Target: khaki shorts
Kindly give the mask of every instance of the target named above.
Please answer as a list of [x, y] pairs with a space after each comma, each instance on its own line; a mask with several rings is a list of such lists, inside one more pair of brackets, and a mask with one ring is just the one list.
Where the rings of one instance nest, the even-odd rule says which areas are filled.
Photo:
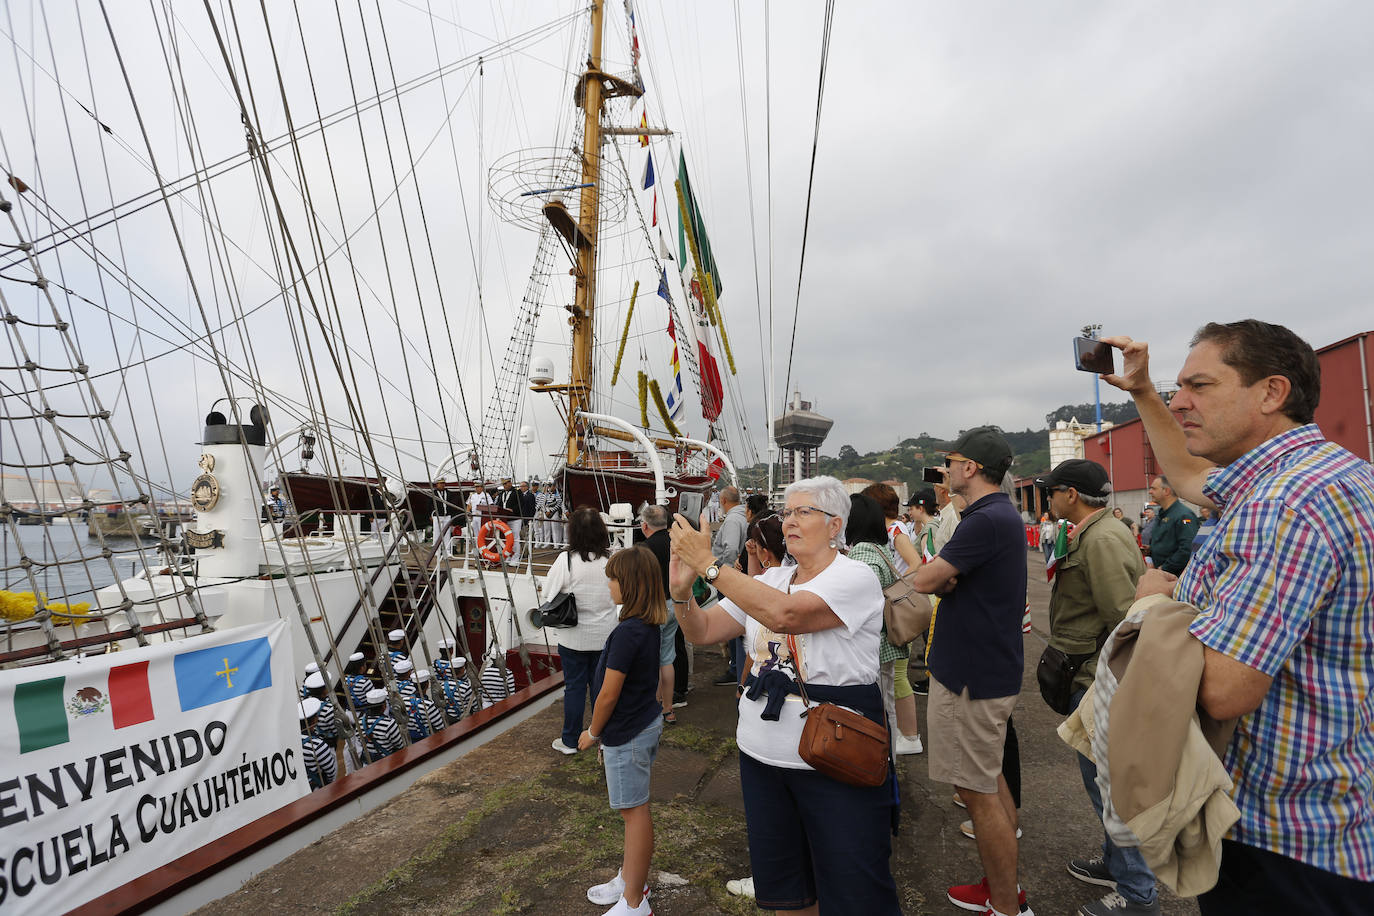
[[1014, 710], [1019, 694], [991, 699], [970, 699], [967, 687], [956, 696], [931, 676], [927, 709], [927, 722], [929, 773], [931, 779], [985, 794], [997, 794], [1008, 721]]

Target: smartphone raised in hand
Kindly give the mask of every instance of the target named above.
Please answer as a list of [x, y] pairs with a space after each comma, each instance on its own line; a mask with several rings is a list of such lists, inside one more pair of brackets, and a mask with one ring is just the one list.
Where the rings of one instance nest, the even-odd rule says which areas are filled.
[[1075, 366], [1078, 370], [1101, 375], [1115, 374], [1113, 350], [1110, 344], [1093, 338], [1083, 337], [1074, 337]]
[[923, 468], [922, 480], [927, 483], [936, 484], [944, 484], [946, 480], [944, 468], [927, 466]]

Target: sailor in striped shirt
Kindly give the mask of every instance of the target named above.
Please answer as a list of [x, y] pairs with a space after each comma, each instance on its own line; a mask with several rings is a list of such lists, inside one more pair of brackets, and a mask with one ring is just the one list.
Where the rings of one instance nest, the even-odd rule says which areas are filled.
[[408, 728], [411, 741], [418, 741], [435, 733], [445, 727], [443, 718], [437, 706], [429, 697], [428, 684], [430, 677], [429, 671], [421, 669], [415, 676], [417, 690], [414, 694], [406, 696], [404, 700]]
[[311, 788], [320, 788], [333, 782], [337, 777], [337, 763], [333, 749], [316, 733], [317, 719], [321, 706], [319, 699], [308, 697], [298, 703], [302, 732], [302, 760]]
[[328, 697], [323, 677], [317, 671], [308, 676], [303, 684], [307, 692], [307, 698], [313, 698], [321, 703], [314, 726], [314, 732], [327, 743], [333, 745], [337, 743], [339, 736], [337, 717], [333, 702]]
[[366, 699], [367, 703], [366, 711], [360, 716], [359, 729], [367, 753], [371, 761], [375, 762], [402, 748], [404, 741], [400, 728], [387, 705], [387, 691], [382, 688], [374, 688], [368, 692]]
[[412, 680], [413, 664], [408, 658], [403, 658], [394, 662], [393, 669], [396, 679], [396, 689], [403, 699], [416, 696], [420, 693], [417, 684]]
[[479, 689], [482, 701], [481, 708], [486, 708], [498, 701], [507, 698], [515, 692], [515, 678], [508, 668], [504, 670], [504, 680], [502, 674], [502, 668], [497, 658], [493, 656], [482, 671], [479, 681]]
[[1218, 886], [1198, 898], [1203, 915], [1247, 912], [1374, 913], [1374, 586], [1374, 468], [1326, 439], [1312, 421], [1320, 392], [1320, 368], [1312, 348], [1286, 328], [1252, 321], [1202, 327], [1178, 377], [1180, 389], [1166, 408], [1149, 382], [1147, 345], [1124, 337], [1105, 340], [1124, 351], [1123, 373], [1104, 377], [1133, 395], [1161, 468], [1186, 499], [1221, 510], [1218, 525], [1178, 580], [1158, 570], [1146, 572], [1137, 594], [1170, 593], [1200, 609], [1190, 629], [1205, 647], [1199, 703], [1216, 720], [1240, 717], [1225, 756], [1241, 818], [1225, 839]]

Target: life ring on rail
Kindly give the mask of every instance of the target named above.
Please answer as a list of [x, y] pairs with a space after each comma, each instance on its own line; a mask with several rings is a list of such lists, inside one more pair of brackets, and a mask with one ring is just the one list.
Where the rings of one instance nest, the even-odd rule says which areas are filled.
[[480, 546], [480, 555], [483, 560], [489, 563], [497, 563], [514, 552], [514, 535], [512, 529], [505, 522], [495, 518], [483, 524], [478, 532], [478, 542]]

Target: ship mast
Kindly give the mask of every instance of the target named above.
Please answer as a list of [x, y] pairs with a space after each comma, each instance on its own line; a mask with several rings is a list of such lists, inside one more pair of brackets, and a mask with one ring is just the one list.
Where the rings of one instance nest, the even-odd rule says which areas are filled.
[[604, 0], [591, 0], [590, 47], [586, 70], [581, 79], [580, 93], [584, 116], [584, 127], [579, 215], [575, 298], [572, 310], [572, 350], [566, 462], [570, 465], [580, 464], [588, 430], [578, 418], [578, 412], [592, 409], [594, 315], [596, 287], [596, 266], [600, 196], [601, 110], [603, 102], [603, 74], [601, 68], [603, 33]]

